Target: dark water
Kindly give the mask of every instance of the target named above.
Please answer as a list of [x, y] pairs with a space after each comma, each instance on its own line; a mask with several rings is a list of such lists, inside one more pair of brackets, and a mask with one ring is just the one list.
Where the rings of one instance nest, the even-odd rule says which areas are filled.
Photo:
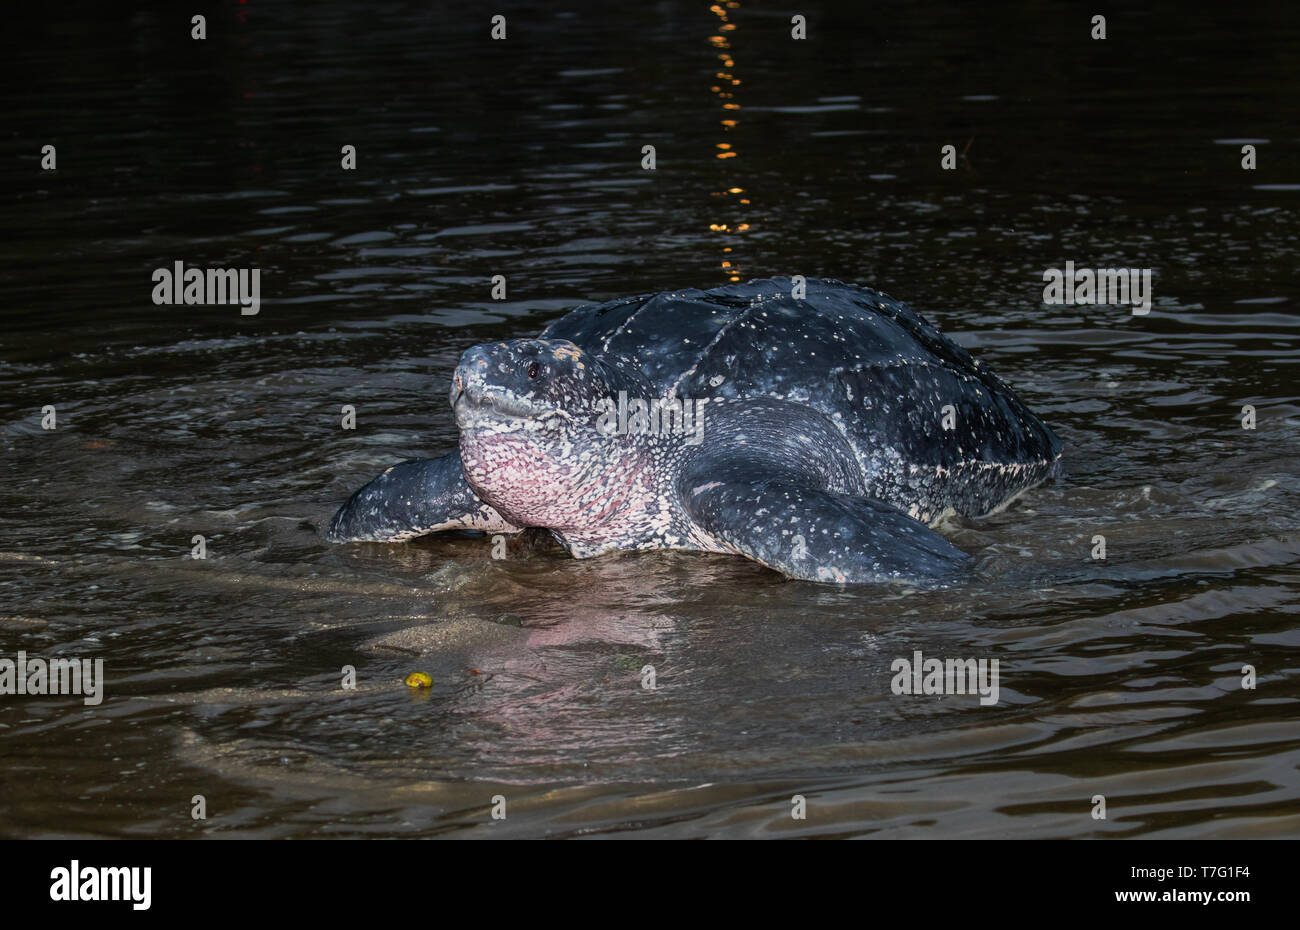
[[[94, 709], [74, 697], [0, 697], [0, 833], [11, 836], [570, 836], [1271, 837], [1300, 835], [1300, 478], [1298, 18], [1289, 4], [1111, 15], [1105, 42], [1089, 39], [1091, 12], [984, 11], [963, 4], [807, 5], [809, 40], [791, 41], [789, 14], [729, 3], [502, 7], [386, 3], [210, 6], [207, 41], [191, 41], [189, 17], [89, 5], [13, 14], [0, 41], [16, 79], [4, 85], [0, 438], [0, 653], [104, 659], [108, 697]], [[432, 538], [405, 545], [328, 546], [320, 532], [345, 494], [394, 460], [449, 451], [456, 440], [445, 385], [457, 355], [474, 342], [528, 334], [578, 302], [781, 273], [831, 276], [876, 286], [913, 304], [1013, 385], [1066, 441], [1067, 481], [1033, 491], [993, 518], [949, 521], [943, 532], [979, 559], [972, 582], [947, 591], [844, 590], [790, 582], [738, 558], [660, 552], [576, 561], [543, 540], [517, 540], [499, 561], [485, 539]], [[1155, 269], [1153, 311], [1044, 305], [1041, 273], [1065, 263]], [[262, 310], [153, 305], [151, 271], [175, 263], [262, 268]], [[890, 662], [913, 655], [999, 659], [1002, 700], [892, 694]], [[508, 40], [487, 39], [492, 12], [508, 14]], [[495, 794], [508, 798], [508, 819], [492, 823], [487, 807]], [[965, 153], [954, 172], [938, 167], [943, 144]], [[57, 145], [57, 172], [40, 171], [40, 146]], [[423, 694], [401, 684], [415, 670], [435, 679]], [[358, 170], [339, 169], [343, 144], [357, 146]], [[193, 535], [207, 537], [208, 560], [188, 559]], [[506, 275], [509, 299], [492, 301], [489, 280]], [[808, 797], [807, 820], [790, 819], [794, 793]], [[1258, 169], [1240, 168], [1244, 143], [1257, 145]], [[208, 820], [190, 819], [193, 795], [207, 797]], [[357, 430], [339, 428], [343, 404], [356, 406]], [[640, 688], [642, 666], [656, 667], [658, 691]], [[644, 144], [656, 145], [657, 171], [641, 170]], [[57, 430], [41, 429], [42, 406], [56, 406]], [[357, 669], [356, 691], [340, 688], [342, 666]], [[1089, 558], [1096, 534], [1107, 537], [1107, 559]], [[1257, 688], [1242, 689], [1242, 665], [1257, 669]]]

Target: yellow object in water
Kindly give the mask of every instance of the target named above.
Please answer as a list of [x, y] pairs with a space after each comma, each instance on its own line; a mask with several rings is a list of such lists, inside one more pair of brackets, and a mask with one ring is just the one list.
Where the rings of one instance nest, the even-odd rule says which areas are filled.
[[422, 672], [413, 672], [405, 680], [405, 684], [410, 687], [419, 689], [432, 687], [433, 681], [431, 676]]

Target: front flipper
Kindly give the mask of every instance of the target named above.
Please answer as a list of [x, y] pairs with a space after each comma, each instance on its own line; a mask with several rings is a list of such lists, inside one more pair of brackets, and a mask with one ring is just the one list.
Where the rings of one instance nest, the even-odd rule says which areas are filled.
[[464, 479], [459, 451], [434, 459], [410, 460], [391, 467], [354, 493], [332, 518], [326, 537], [333, 542], [362, 541], [395, 542], [442, 530], [473, 529], [495, 532], [517, 532], [521, 529], [508, 523], [489, 505], [478, 498]]
[[900, 581], [933, 585], [953, 581], [969, 566], [970, 557], [935, 532], [895, 508], [877, 500], [815, 488], [790, 477], [765, 477], [752, 476], [710, 481], [705, 476], [680, 489], [685, 509], [697, 525], [722, 545], [795, 579], [845, 584]]

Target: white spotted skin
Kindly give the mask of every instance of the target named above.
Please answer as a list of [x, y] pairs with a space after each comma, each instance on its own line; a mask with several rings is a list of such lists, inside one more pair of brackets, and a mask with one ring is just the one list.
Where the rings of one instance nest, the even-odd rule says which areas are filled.
[[[759, 397], [812, 407], [826, 416], [850, 445], [870, 495], [917, 514], [936, 514], [948, 507], [973, 517], [991, 511], [1008, 498], [1056, 472], [1061, 452], [1060, 442], [1000, 380], [908, 307], [878, 292], [840, 282], [809, 279], [806, 300], [792, 299], [790, 279], [775, 278], [703, 291], [691, 290], [632, 298], [578, 309], [547, 327], [543, 337], [569, 339], [611, 364], [646, 375], [660, 395], [746, 400]], [[957, 409], [956, 429], [941, 429], [941, 409], [949, 403]]]
[[484, 504], [455, 519], [451, 519], [432, 524], [413, 527], [403, 531], [386, 533], [382, 538], [383, 542], [394, 543], [407, 541], [436, 532], [451, 530], [474, 530], [489, 533], [519, 533], [522, 527], [503, 519], [493, 508]]
[[520, 421], [506, 420], [461, 431], [460, 452], [467, 481], [477, 494], [505, 519], [518, 525], [549, 528], [575, 557], [584, 558], [618, 550], [682, 549], [687, 550], [728, 551], [687, 517], [674, 486], [675, 461], [694, 451], [679, 437], [600, 436], [582, 424], [552, 424], [552, 429], [536, 429]]

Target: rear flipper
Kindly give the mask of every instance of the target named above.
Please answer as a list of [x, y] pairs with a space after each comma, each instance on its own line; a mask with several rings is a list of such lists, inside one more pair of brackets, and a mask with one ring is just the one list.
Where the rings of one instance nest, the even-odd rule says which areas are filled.
[[508, 523], [489, 505], [477, 498], [464, 479], [459, 451], [434, 459], [410, 460], [391, 467], [353, 494], [334, 516], [326, 534], [331, 542], [363, 541], [396, 542], [438, 531], [458, 529], [474, 529], [492, 532], [517, 532], [521, 529]]
[[957, 580], [970, 564], [970, 557], [930, 529], [895, 508], [877, 500], [818, 489], [784, 478], [695, 482], [682, 490], [684, 506], [697, 525], [725, 546], [795, 579], [845, 584], [899, 581], [937, 585]]

